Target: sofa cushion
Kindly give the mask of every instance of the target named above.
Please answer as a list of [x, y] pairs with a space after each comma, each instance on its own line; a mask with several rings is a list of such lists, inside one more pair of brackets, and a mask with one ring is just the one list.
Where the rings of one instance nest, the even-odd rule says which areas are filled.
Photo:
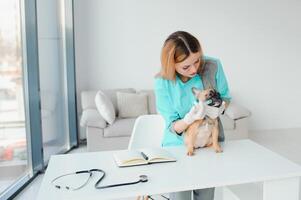
[[117, 103], [117, 94], [115, 93], [119, 92], [134, 93], [136, 93], [136, 90], [132, 88], [128, 88], [124, 89], [116, 89], [108, 90], [104, 90], [104, 93], [109, 97], [112, 102], [115, 109], [116, 115], [117, 117], [118, 115], [118, 111], [119, 113]]
[[115, 120], [115, 110], [113, 105], [110, 99], [100, 90], [99, 90], [96, 95], [95, 98], [95, 102], [97, 109], [100, 114], [109, 124], [113, 124]]
[[87, 109], [85, 110], [84, 110], [81, 117], [80, 124], [83, 127], [88, 126], [90, 127], [105, 128], [107, 125], [106, 121], [104, 120], [97, 110], [93, 109]]
[[120, 118], [116, 118], [115, 123], [110, 126], [104, 129], [104, 137], [115, 137], [126, 136], [130, 136], [132, 132], [136, 118], [123, 118], [125, 119]]
[[140, 90], [139, 93], [146, 93], [148, 96], [148, 108], [149, 114], [157, 114], [156, 105], [155, 94], [154, 90]]
[[220, 118], [221, 121], [223, 126], [224, 130], [234, 130], [235, 128], [235, 121], [227, 116], [228, 115], [221, 115]]
[[147, 94], [145, 93], [131, 93], [117, 92], [117, 98], [118, 112], [119, 112], [118, 116], [121, 118], [126, 118], [137, 117], [141, 115], [145, 115], [148, 114], [148, 105]]
[[[91, 90], [87, 91], [82, 91], [81, 96], [81, 100], [82, 108], [83, 110], [88, 109], [96, 109], [95, 101], [95, 97], [97, 92], [96, 90]], [[135, 89], [131, 88], [127, 88], [123, 89], [116, 89], [106, 90], [102, 90], [105, 95], [110, 99], [114, 107], [116, 115], [118, 114], [117, 105], [117, 99], [116, 92], [118, 91], [123, 92], [134, 93], [136, 92]]]

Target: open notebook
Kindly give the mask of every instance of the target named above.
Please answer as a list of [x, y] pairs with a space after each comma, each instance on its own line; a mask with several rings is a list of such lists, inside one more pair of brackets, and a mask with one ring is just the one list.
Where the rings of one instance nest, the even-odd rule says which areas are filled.
[[116, 162], [119, 167], [133, 166], [138, 165], [144, 165], [153, 163], [170, 162], [176, 161], [176, 159], [171, 153], [164, 149], [160, 148], [155, 149], [132, 150], [125, 150], [114, 153], [114, 158]]

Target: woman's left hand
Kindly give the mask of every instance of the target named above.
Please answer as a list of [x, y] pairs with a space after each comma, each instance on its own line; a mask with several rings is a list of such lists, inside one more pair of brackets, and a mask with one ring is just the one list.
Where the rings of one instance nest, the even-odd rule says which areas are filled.
[[223, 101], [221, 106], [219, 107], [217, 107], [205, 105], [206, 109], [205, 108], [206, 112], [205, 114], [211, 118], [212, 119], [214, 119], [218, 117], [222, 114], [223, 114], [224, 111], [226, 107], [226, 103]]

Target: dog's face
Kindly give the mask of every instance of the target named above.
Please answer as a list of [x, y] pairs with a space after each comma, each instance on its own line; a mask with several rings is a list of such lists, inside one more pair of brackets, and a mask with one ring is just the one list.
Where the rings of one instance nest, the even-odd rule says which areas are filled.
[[208, 102], [209, 107], [210, 106], [219, 107], [222, 105], [222, 99], [220, 95], [220, 93], [219, 93], [215, 90], [213, 90], [210, 95], [210, 102]]
[[210, 88], [205, 90], [200, 90], [196, 88], [195, 89], [193, 86], [192, 91], [194, 95], [198, 100], [203, 102], [208, 101], [207, 103], [209, 106], [220, 107], [222, 103], [222, 100], [219, 93], [215, 90]]

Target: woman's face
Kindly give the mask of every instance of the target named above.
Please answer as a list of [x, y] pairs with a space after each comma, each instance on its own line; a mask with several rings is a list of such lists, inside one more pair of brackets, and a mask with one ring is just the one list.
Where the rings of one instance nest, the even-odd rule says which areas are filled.
[[184, 80], [186, 80], [189, 78], [190, 78], [194, 77], [197, 73], [200, 63], [200, 57], [201, 53], [199, 52], [195, 52], [197, 53], [191, 53], [184, 61], [175, 64], [175, 69], [177, 73], [181, 75]]

